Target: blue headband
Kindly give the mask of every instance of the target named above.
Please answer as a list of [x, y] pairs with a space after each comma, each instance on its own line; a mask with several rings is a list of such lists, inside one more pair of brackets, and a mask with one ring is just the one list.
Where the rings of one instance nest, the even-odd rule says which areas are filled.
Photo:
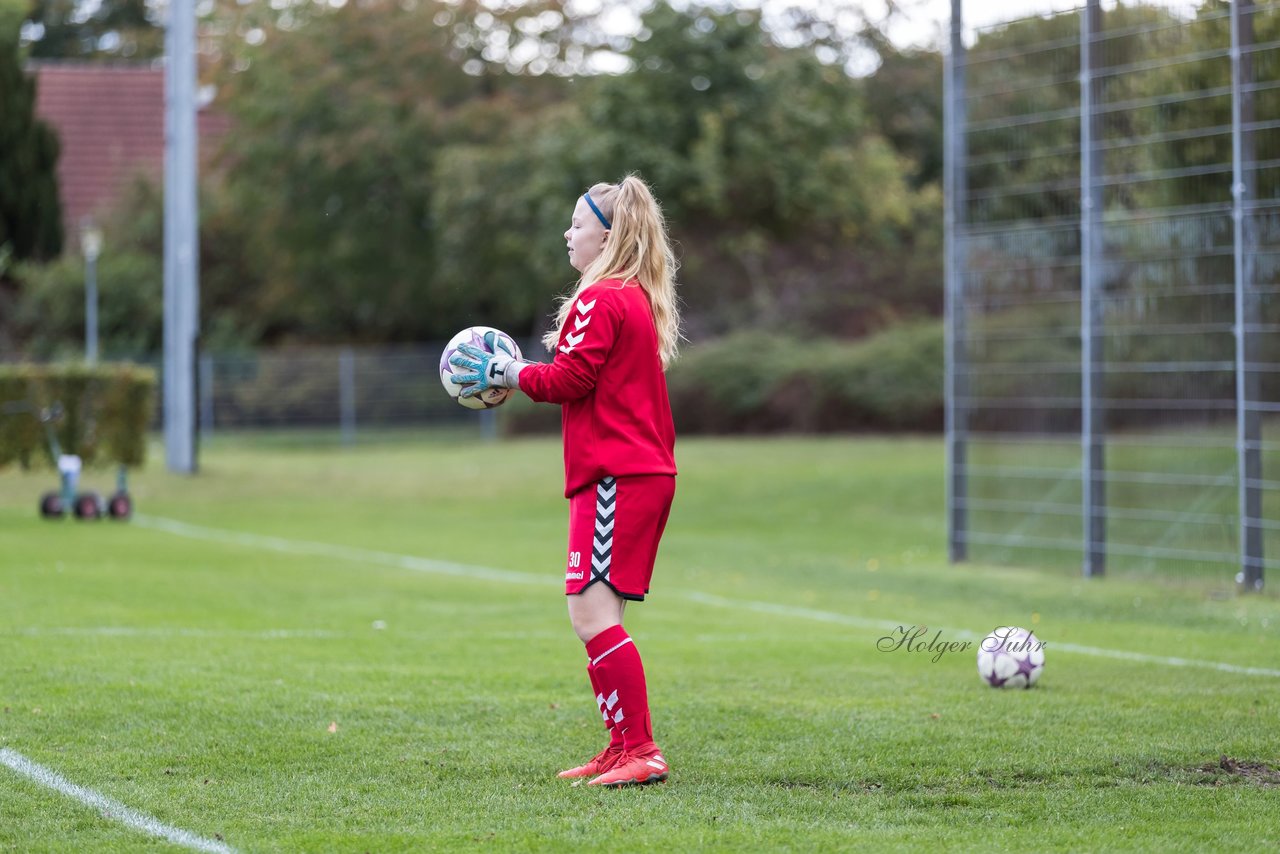
[[583, 197], [586, 201], [596, 216], [606, 229], [611, 229], [611, 224], [591, 198], [588, 193], [584, 193]]

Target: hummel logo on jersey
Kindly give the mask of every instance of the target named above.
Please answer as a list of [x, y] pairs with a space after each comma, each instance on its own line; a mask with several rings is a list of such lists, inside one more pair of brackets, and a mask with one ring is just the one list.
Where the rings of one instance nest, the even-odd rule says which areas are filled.
[[574, 329], [578, 334], [571, 333], [566, 330], [565, 341], [559, 348], [560, 352], [567, 354], [572, 352], [582, 341], [585, 335], [584, 329], [590, 322], [589, 312], [593, 309], [598, 300], [594, 299], [586, 304], [581, 298], [576, 301], [576, 307], [581, 316], [574, 319]]

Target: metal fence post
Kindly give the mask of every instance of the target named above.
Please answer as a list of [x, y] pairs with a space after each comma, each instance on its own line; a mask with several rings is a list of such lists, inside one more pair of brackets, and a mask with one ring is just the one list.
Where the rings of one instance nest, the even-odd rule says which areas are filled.
[[1261, 591], [1263, 586], [1262, 490], [1261, 413], [1256, 405], [1260, 397], [1259, 377], [1255, 369], [1256, 329], [1260, 314], [1255, 280], [1256, 243], [1252, 218], [1244, 206], [1256, 197], [1254, 170], [1255, 155], [1252, 126], [1255, 119], [1252, 52], [1254, 37], [1252, 0], [1235, 0], [1230, 9], [1232, 88], [1232, 200], [1235, 320], [1234, 324], [1235, 346], [1240, 571], [1236, 580], [1244, 591]]
[[1098, 146], [1102, 127], [1101, 117], [1096, 108], [1101, 91], [1095, 72], [1101, 65], [1093, 38], [1102, 28], [1100, 0], [1088, 0], [1081, 19], [1080, 72], [1081, 196], [1081, 383], [1082, 507], [1084, 531], [1084, 576], [1091, 577], [1105, 573], [1106, 551], [1105, 410], [1102, 403], [1104, 376], [1103, 365], [1104, 350], [1101, 335], [1103, 305], [1099, 299], [1102, 276], [1102, 202], [1099, 189], [1103, 172], [1101, 150]]
[[339, 401], [342, 445], [354, 445], [356, 429], [356, 396], [354, 362], [354, 355], [350, 347], [344, 347], [339, 353]]
[[945, 260], [945, 410], [948, 542], [949, 556], [952, 563], [967, 559], [967, 404], [966, 396], [967, 352], [964, 294], [966, 271], [964, 241], [966, 170], [965, 50], [962, 30], [963, 0], [951, 0], [950, 49], [945, 58], [944, 81], [944, 179], [945, 201], [944, 224]]
[[199, 380], [198, 384], [200, 397], [199, 413], [200, 417], [200, 434], [203, 439], [211, 436], [214, 430], [214, 366], [212, 354], [202, 353], [199, 358]]
[[488, 442], [496, 441], [498, 436], [497, 421], [497, 412], [491, 409], [486, 409], [479, 412], [480, 432], [482, 440]]

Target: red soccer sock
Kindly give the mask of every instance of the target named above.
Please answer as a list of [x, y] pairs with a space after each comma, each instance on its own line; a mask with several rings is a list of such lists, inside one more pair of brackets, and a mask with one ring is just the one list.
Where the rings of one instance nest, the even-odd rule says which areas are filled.
[[656, 749], [653, 740], [645, 677], [641, 658], [632, 640], [621, 625], [614, 625], [591, 638], [585, 645], [597, 687], [597, 696], [602, 698], [602, 711], [613, 722], [615, 734], [620, 731], [624, 749], [630, 752], [644, 753]]
[[610, 736], [609, 748], [621, 748], [623, 744], [623, 739], [621, 731], [615, 724], [611, 715], [605, 711], [605, 698], [596, 673], [596, 668], [589, 662], [587, 666], [587, 670], [598, 708], [602, 714], [606, 728]]

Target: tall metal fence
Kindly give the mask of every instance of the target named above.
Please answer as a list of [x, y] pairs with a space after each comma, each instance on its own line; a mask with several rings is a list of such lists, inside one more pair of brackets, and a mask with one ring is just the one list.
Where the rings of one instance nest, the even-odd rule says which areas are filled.
[[1114, 568], [1165, 573], [1234, 573], [1243, 588], [1261, 591], [1265, 570], [1280, 565], [1280, 442], [1265, 439], [1280, 408], [1280, 108], [1280, 3], [1224, 2], [1105, 6], [1095, 0], [1068, 12], [966, 29], [963, 0], [954, 0], [946, 69], [947, 415], [949, 545], [952, 560], [1081, 565], [1086, 576]]

